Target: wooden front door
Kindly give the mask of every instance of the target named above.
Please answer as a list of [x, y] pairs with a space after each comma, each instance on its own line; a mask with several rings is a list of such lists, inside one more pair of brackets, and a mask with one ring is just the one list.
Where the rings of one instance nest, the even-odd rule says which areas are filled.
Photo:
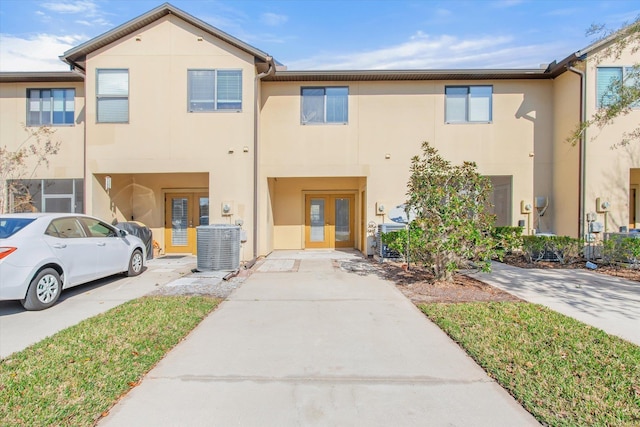
[[196, 239], [196, 227], [200, 225], [209, 225], [209, 201], [207, 193], [197, 192], [190, 192], [186, 193], [167, 193], [165, 199], [165, 253], [189, 253], [196, 254], [197, 250]]
[[305, 248], [354, 248], [354, 196], [346, 194], [331, 194], [329, 195], [306, 195], [305, 200]]

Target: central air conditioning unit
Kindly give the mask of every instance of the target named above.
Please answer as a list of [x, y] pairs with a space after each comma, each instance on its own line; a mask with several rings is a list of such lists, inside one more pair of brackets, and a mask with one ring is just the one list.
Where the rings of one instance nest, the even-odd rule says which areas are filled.
[[204, 271], [235, 270], [239, 268], [240, 254], [241, 230], [239, 226], [223, 224], [215, 224], [196, 227], [197, 239], [197, 271]]
[[387, 247], [387, 245], [383, 244], [381, 235], [390, 232], [404, 230], [405, 224], [393, 223], [378, 224], [378, 231], [376, 235], [376, 255], [380, 258], [392, 258], [396, 259], [401, 257], [397, 251], [392, 250]]

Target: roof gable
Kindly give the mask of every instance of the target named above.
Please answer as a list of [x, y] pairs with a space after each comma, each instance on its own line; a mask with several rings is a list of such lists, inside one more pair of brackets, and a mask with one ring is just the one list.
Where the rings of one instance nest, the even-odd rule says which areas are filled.
[[109, 31], [65, 52], [60, 58], [64, 62], [84, 70], [84, 65], [87, 55], [124, 37], [136, 32], [150, 24], [168, 15], [173, 15], [217, 38], [253, 56], [257, 63], [268, 63], [273, 59], [266, 53], [224, 32], [185, 12], [168, 3], [164, 4]]

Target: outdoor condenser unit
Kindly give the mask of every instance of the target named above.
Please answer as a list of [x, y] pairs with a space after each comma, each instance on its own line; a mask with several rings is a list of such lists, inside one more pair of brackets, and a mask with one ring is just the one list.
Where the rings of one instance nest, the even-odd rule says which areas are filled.
[[196, 227], [197, 235], [197, 271], [204, 271], [233, 270], [239, 268], [240, 256], [240, 243], [241, 231], [239, 226], [223, 224], [214, 224]]
[[399, 258], [400, 254], [395, 251], [391, 250], [385, 245], [382, 242], [381, 235], [388, 232], [404, 230], [406, 225], [397, 223], [385, 223], [378, 225], [378, 231], [376, 237], [376, 244], [377, 242], [376, 251], [377, 255], [382, 258]]

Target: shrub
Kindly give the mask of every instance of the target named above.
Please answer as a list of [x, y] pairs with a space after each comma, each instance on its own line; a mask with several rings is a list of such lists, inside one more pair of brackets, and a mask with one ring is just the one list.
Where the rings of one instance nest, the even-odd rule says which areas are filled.
[[490, 262], [496, 253], [491, 235], [496, 218], [487, 211], [491, 189], [489, 179], [478, 174], [476, 164], [472, 162], [464, 162], [460, 165], [453, 165], [440, 156], [435, 148], [425, 141], [422, 145], [422, 155], [412, 157], [410, 170], [411, 174], [407, 187], [407, 206], [411, 212], [415, 213], [415, 226], [421, 229], [422, 233], [415, 252], [411, 251], [410, 256], [432, 272], [437, 280], [451, 280], [455, 271], [460, 268], [476, 266], [485, 271], [490, 271]]
[[495, 227], [492, 233], [493, 238], [495, 242], [495, 247], [499, 256], [511, 253], [522, 248], [522, 227], [504, 226], [502, 227]]
[[[381, 234], [382, 243], [388, 247], [389, 249], [398, 253], [406, 260], [407, 258], [407, 230], [405, 229], [390, 232]], [[423, 231], [414, 223], [410, 223], [409, 248], [409, 260], [415, 260], [414, 255], [420, 252], [424, 245], [423, 238]]]
[[602, 261], [607, 264], [612, 264], [616, 262], [622, 262], [631, 264], [631, 266], [636, 267], [640, 264], [640, 239], [632, 237], [621, 237], [615, 236], [604, 240], [602, 246]]
[[537, 262], [545, 259], [554, 261], [558, 261], [562, 264], [568, 264], [576, 262], [582, 258], [584, 243], [581, 239], [577, 239], [566, 236], [540, 236], [535, 235], [531, 236], [522, 236], [522, 247], [528, 262]]

